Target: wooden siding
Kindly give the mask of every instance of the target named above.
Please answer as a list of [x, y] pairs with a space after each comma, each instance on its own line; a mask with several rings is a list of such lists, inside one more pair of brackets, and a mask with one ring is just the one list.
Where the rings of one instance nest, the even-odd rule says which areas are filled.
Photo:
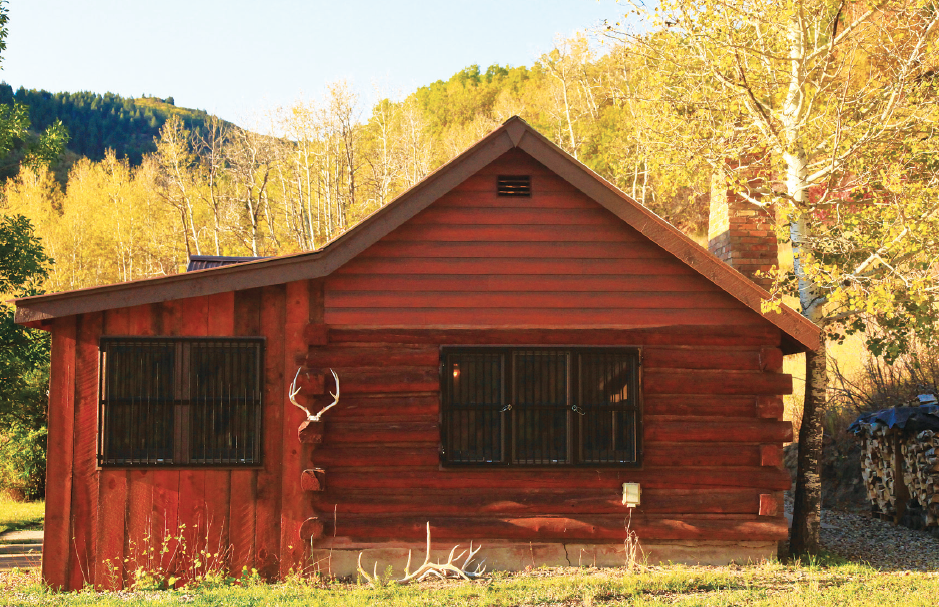
[[[326, 324], [333, 325], [424, 327], [428, 326], [553, 327], [649, 327], [671, 325], [769, 325], [768, 322], [520, 150], [507, 153], [326, 278]], [[496, 175], [525, 174], [532, 175], [532, 197], [497, 197]]]
[[759, 516], [761, 494], [778, 500], [791, 481], [779, 466], [764, 466], [764, 453], [781, 451], [781, 443], [792, 439], [791, 425], [776, 418], [782, 408], [765, 406], [791, 390], [791, 376], [779, 372], [779, 331], [758, 326], [731, 329], [739, 344], [726, 343], [727, 337], [707, 327], [684, 327], [681, 335], [667, 330], [553, 331], [556, 342], [573, 345], [631, 344], [642, 347], [645, 449], [642, 469], [592, 468], [441, 468], [439, 456], [439, 345], [486, 343], [517, 344], [541, 343], [539, 330], [458, 329], [424, 330], [330, 328], [327, 345], [310, 345], [307, 356], [298, 360], [311, 375], [323, 375], [332, 367], [342, 379], [342, 402], [328, 414], [322, 445], [311, 453], [315, 466], [326, 470], [326, 491], [311, 494], [314, 509], [327, 514], [325, 536], [343, 544], [385, 540], [420, 542], [424, 534], [422, 521], [431, 520], [435, 538], [457, 541], [495, 539], [531, 541], [622, 541], [625, 510], [621, 503], [621, 482], [639, 482], [642, 486], [642, 505], [632, 516], [632, 526], [642, 540], [776, 540], [786, 536], [786, 520], [781, 517]]
[[[122, 587], [145, 549], [145, 537], [157, 542], [184, 529], [186, 549], [227, 553], [234, 575], [245, 565], [271, 577], [285, 574], [307, 555], [298, 534], [305, 519], [318, 515], [326, 530], [319, 546], [380, 541], [422, 542], [428, 519], [438, 540], [480, 540], [622, 542], [624, 535], [621, 482], [640, 482], [643, 502], [630, 523], [642, 540], [777, 540], [787, 535], [783, 516], [759, 516], [761, 501], [780, 499], [790, 480], [778, 463], [781, 443], [791, 439], [791, 425], [781, 421], [781, 395], [791, 391], [791, 377], [781, 373], [781, 331], [521, 152], [513, 150], [325, 278], [54, 319], [46, 541], [43, 557], [44, 578], [55, 587]], [[641, 468], [475, 469], [440, 467], [439, 347], [471, 344], [624, 345], [641, 347], [643, 359], [644, 454]], [[266, 336], [262, 467], [250, 469], [96, 469], [98, 341], [101, 335]], [[323, 444], [312, 451], [295, 437], [303, 417], [284, 394], [299, 365], [303, 403], [317, 411], [334, 368], [342, 380], [342, 402], [327, 414]], [[495, 197], [496, 174], [532, 174], [532, 198]], [[314, 466], [325, 469], [325, 491], [306, 493], [300, 490], [300, 471]]]
[[[213, 295], [56, 319], [53, 329], [54, 350], [47, 486], [47, 537], [43, 553], [43, 577], [54, 587], [80, 588], [87, 582], [106, 589], [126, 586], [133, 570], [144, 560], [148, 541], [159, 546], [167, 536], [183, 536], [185, 546], [171, 538], [170, 550], [191, 555], [202, 549], [229, 555], [233, 573], [240, 574], [242, 566], [257, 567], [265, 576], [276, 577], [301, 559], [298, 527], [313, 510], [299, 490], [299, 476], [310, 459], [296, 438], [297, 409], [285, 407], [285, 375], [306, 347], [302, 333], [311, 320], [322, 319], [322, 299], [308, 296], [309, 281], [275, 287]], [[98, 339], [103, 335], [266, 336], [263, 439], [263, 467], [250, 469], [192, 468], [98, 469], [96, 459], [98, 407]], [[320, 306], [319, 313], [310, 311], [311, 301]]]

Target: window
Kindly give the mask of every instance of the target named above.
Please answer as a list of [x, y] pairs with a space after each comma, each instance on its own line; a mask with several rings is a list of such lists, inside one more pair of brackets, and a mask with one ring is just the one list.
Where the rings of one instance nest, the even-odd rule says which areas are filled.
[[445, 464], [490, 465], [639, 465], [641, 451], [641, 411], [639, 397], [639, 354], [637, 349], [609, 348], [444, 348], [442, 352], [443, 460]]
[[102, 338], [100, 343], [101, 369], [98, 459], [101, 466], [166, 466], [255, 465], [260, 463], [263, 338], [158, 338]]

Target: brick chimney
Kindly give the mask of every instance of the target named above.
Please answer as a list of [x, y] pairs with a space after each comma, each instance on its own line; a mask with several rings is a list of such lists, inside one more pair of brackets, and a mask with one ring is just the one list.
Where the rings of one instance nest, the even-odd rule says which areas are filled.
[[[761, 207], [741, 197], [733, 187], [728, 187], [726, 178], [722, 175], [712, 177], [708, 237], [708, 250], [765, 289], [769, 289], [773, 282], [771, 276], [757, 277], [756, 272], [761, 271], [768, 274], [773, 266], [778, 266], [778, 247], [775, 233], [773, 211], [769, 208]], [[747, 183], [752, 197], [758, 199], [757, 189], [762, 183], [762, 179], [754, 178]]]

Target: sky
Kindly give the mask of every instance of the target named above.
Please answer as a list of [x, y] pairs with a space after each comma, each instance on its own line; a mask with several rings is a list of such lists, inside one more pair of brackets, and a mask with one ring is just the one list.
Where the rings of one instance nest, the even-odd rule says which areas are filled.
[[9, 31], [0, 78], [14, 87], [74, 92], [84, 90], [135, 97], [145, 94], [163, 98], [173, 95], [176, 105], [204, 110], [247, 127], [265, 110], [320, 96], [330, 82], [345, 78], [367, 103], [375, 99], [377, 86], [384, 96], [396, 96], [451, 75], [469, 65], [529, 65], [551, 48], [556, 35], [569, 36], [607, 20], [618, 21], [626, 8], [612, 0], [422, 0], [405, 2], [294, 0], [159, 0], [9, 0]]

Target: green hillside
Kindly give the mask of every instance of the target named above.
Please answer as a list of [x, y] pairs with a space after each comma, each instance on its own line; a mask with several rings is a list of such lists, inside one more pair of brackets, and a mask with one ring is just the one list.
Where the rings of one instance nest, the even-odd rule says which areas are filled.
[[173, 98], [162, 99], [150, 97], [126, 98], [112, 93], [98, 94], [86, 91], [74, 93], [52, 93], [42, 90], [20, 88], [14, 92], [11, 86], [4, 83], [0, 85], [0, 103], [11, 105], [16, 101], [28, 106], [33, 130], [42, 131], [56, 120], [61, 120], [69, 132], [68, 150], [79, 157], [83, 156], [93, 160], [102, 160], [107, 149], [114, 149], [118, 157], [126, 156], [133, 165], [139, 165], [144, 155], [155, 151], [154, 139], [167, 119], [174, 114], [179, 115], [188, 130], [198, 131], [204, 128], [209, 115], [204, 111], [175, 107]]

